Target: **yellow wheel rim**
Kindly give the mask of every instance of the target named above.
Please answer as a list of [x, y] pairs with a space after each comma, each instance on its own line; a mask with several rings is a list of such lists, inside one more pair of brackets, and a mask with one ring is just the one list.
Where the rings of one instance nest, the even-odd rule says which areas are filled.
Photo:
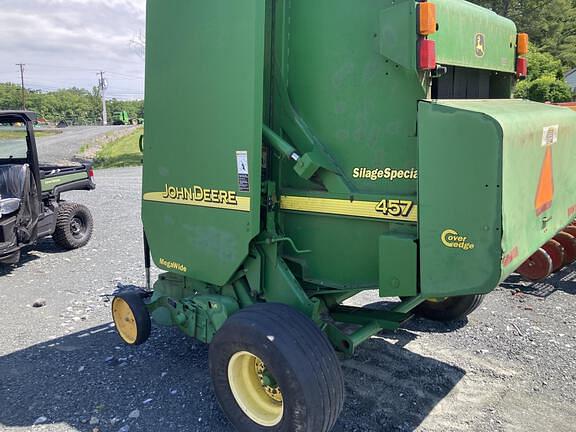
[[432, 303], [437, 303], [435, 304], [442, 303], [447, 300], [447, 297], [443, 297], [445, 298], [431, 298], [427, 299], [427, 302]]
[[124, 299], [117, 297], [113, 299], [112, 310], [112, 315], [117, 331], [122, 339], [129, 344], [133, 344], [137, 341], [138, 331], [135, 317], [128, 303]]
[[276, 426], [282, 420], [284, 409], [283, 397], [279, 387], [269, 375], [263, 362], [256, 356], [244, 350], [233, 355], [228, 364], [228, 379], [231, 390], [236, 401], [242, 410], [252, 421], [261, 426], [268, 427]]

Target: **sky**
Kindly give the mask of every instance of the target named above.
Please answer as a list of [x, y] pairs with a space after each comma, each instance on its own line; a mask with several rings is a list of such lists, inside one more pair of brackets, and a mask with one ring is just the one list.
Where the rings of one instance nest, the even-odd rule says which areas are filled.
[[142, 99], [144, 90], [144, 61], [142, 53], [133, 42], [144, 35], [145, 27], [145, 0], [0, 0], [0, 82], [20, 83], [20, 71], [16, 63], [25, 63], [25, 87], [47, 91], [74, 86], [91, 90], [98, 82], [97, 72], [103, 70], [108, 83], [107, 97], [122, 99]]

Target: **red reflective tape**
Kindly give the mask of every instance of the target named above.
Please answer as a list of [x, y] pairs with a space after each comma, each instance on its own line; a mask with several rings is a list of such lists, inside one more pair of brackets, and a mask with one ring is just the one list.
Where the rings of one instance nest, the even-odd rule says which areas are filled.
[[508, 267], [519, 255], [519, 252], [518, 247], [514, 247], [512, 251], [505, 256], [502, 261], [502, 264], [504, 268]]

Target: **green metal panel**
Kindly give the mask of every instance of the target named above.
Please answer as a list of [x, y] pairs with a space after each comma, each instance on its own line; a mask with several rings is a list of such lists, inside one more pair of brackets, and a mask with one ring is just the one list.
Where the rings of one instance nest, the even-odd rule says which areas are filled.
[[[434, 0], [437, 10], [438, 31], [429, 38], [436, 41], [437, 60], [440, 64], [460, 66], [506, 72], [515, 72], [516, 46], [517, 29], [513, 22], [489, 10], [463, 0]], [[483, 50], [477, 50], [479, 36], [483, 42], [479, 45], [483, 46]]]
[[263, 85], [265, 0], [255, 0], [246, 2], [187, 0], [149, 0], [148, 4], [146, 108], [148, 116], [145, 141], [142, 218], [155, 263], [161, 268], [213, 284], [224, 285], [247, 257], [250, 241], [260, 232], [261, 144], [263, 108]]
[[[576, 171], [572, 168], [576, 162], [576, 115], [568, 110], [547, 105], [518, 100], [500, 100], [480, 101], [460, 100], [462, 101], [421, 102], [419, 110], [419, 223], [421, 292], [427, 295], [442, 296], [488, 292], [570, 221], [569, 211], [575, 205]], [[550, 207], [541, 213], [537, 211], [536, 205], [542, 169], [549, 147], [553, 153], [553, 179], [555, 190]], [[558, 126], [558, 141], [550, 146], [543, 145], [544, 131]]]
[[88, 178], [88, 174], [89, 173], [85, 172], [78, 173], [65, 175], [46, 178], [41, 180], [41, 184], [42, 192], [48, 192], [59, 186], [76, 181], [83, 180]]
[[[415, 220], [406, 217], [396, 221], [379, 218], [375, 210], [381, 200], [391, 197], [415, 201], [417, 184], [416, 115], [417, 101], [427, 95], [414, 66], [416, 52], [415, 35], [415, 1], [367, 0], [360, 5], [357, 0], [279, 0], [276, 7], [275, 26], [275, 68], [271, 94], [274, 110], [271, 126], [301, 153], [325, 151], [329, 161], [351, 192], [334, 193], [323, 190], [316, 178], [306, 181], [294, 171], [292, 161], [273, 159], [273, 178], [278, 178], [279, 196], [319, 198], [314, 204], [306, 203], [300, 207], [283, 205], [280, 221], [282, 232], [293, 239], [299, 248], [312, 250], [310, 254], [299, 255], [286, 246], [282, 247], [283, 254], [295, 262], [304, 263], [301, 273], [304, 281], [325, 287], [346, 288], [375, 288], [379, 287], [380, 237], [392, 231], [415, 233]], [[355, 212], [351, 207], [361, 202], [371, 203], [372, 217], [363, 211]], [[308, 140], [298, 125], [310, 133], [315, 140]]]
[[406, 297], [416, 296], [418, 292], [418, 248], [415, 237], [406, 235], [388, 235], [380, 237], [380, 260], [379, 264], [380, 274], [379, 282], [380, 286], [380, 295], [383, 297], [395, 296]]
[[404, 1], [399, 3], [394, 2], [387, 4], [385, 9], [380, 12], [380, 53], [387, 58], [407, 69], [412, 70], [417, 70], [416, 60], [417, 50], [417, 27], [416, 4], [414, 1]]

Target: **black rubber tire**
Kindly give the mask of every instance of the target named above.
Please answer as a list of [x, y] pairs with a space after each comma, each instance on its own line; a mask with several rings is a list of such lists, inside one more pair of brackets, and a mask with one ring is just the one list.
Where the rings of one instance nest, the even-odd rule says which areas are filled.
[[465, 318], [476, 310], [482, 303], [484, 301], [485, 295], [468, 295], [470, 296], [451, 297], [441, 302], [435, 302], [427, 301], [418, 306], [414, 311], [416, 315], [430, 320], [442, 322], [449, 322], [461, 320]]
[[[332, 429], [342, 409], [344, 400], [344, 383], [340, 364], [335, 352], [325, 334], [307, 317], [291, 307], [280, 304], [257, 304], [240, 311], [229, 318], [215, 336], [210, 345], [209, 354], [209, 365], [215, 393], [222, 409], [236, 429], [240, 432], [327, 432]], [[284, 401], [283, 417], [277, 425], [270, 427], [265, 427], [254, 422], [241, 409], [233, 395], [228, 378], [228, 365], [233, 355], [246, 350], [260, 358], [271, 372], [279, 385]]]
[[[113, 309], [116, 301], [120, 299], [124, 300], [128, 305], [134, 317], [137, 331], [137, 335], [135, 341], [131, 342], [127, 341], [119, 334], [118, 329], [117, 332], [121, 340], [128, 345], [136, 346], [144, 343], [149, 339], [151, 332], [151, 320], [149, 312], [141, 296], [136, 293], [126, 293], [113, 299], [111, 304]], [[116, 321], [116, 316], [112, 312], [113, 319], [117, 330], [119, 325]]]
[[[80, 248], [86, 245], [90, 240], [92, 236], [94, 224], [93, 218], [89, 209], [84, 205], [68, 202], [61, 202], [58, 208], [56, 227], [52, 237], [56, 244], [65, 249], [71, 250]], [[80, 233], [75, 232], [72, 225], [75, 219], [80, 221], [82, 225]]]

